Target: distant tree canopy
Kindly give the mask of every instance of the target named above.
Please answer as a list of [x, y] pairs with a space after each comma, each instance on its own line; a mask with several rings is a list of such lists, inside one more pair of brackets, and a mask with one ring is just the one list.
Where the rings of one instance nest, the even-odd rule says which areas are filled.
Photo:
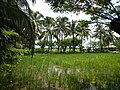
[[111, 20], [110, 26], [110, 30], [111, 29], [118, 33], [119, 35], [120, 33], [120, 1], [118, 0], [44, 0], [51, 5], [53, 10], [56, 12], [60, 11], [61, 12], [69, 11], [70, 12], [79, 13], [81, 11], [85, 12], [86, 14], [90, 14], [92, 19], [94, 20], [95, 19], [106, 19]]

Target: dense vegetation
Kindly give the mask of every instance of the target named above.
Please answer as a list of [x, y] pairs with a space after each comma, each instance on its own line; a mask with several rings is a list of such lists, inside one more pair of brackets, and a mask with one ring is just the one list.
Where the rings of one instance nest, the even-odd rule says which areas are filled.
[[10, 77], [4, 70], [3, 72], [5, 73], [1, 74], [0, 73], [0, 78], [4, 76], [4, 78], [0, 80], [0, 88], [4, 90], [5, 89], [12, 89], [10, 90], [16, 89], [14, 90], [18, 89], [37, 90], [49, 90], [50, 88], [53, 90], [59, 89], [62, 90], [83, 90], [83, 88], [89, 90], [114, 90], [119, 90], [120, 88], [119, 84], [120, 82], [120, 54], [102, 53], [97, 53], [99, 54], [93, 53], [89, 54], [89, 53], [85, 54], [35, 54], [33, 58], [31, 60], [31, 57], [27, 56], [22, 57], [21, 61], [20, 62], [17, 66], [17, 67], [13, 69], [13, 71]]
[[7, 63], [14, 63], [14, 57], [15, 57], [22, 54], [27, 53], [29, 51], [28, 48], [30, 49], [34, 48], [34, 40], [35, 36], [34, 33], [34, 29], [32, 21], [30, 17], [31, 17], [30, 13], [30, 9], [28, 4], [26, 0], [23, 1], [19, 0], [12, 0], [10, 1], [6, 0], [2, 0], [0, 3], [0, 60], [0, 64]]

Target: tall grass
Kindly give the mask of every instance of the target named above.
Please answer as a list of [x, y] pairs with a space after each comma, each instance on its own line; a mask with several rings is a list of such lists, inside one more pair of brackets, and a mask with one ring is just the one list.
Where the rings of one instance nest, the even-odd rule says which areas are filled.
[[58, 90], [56, 89], [63, 90], [120, 90], [120, 54], [103, 53], [91, 54], [93, 53], [89, 54], [85, 53], [87, 54], [35, 54], [33, 58], [32, 58], [29, 56], [24, 56], [21, 61], [19, 65], [17, 66], [12, 74], [12, 75], [14, 78], [14, 82], [12, 86], [12, 89], [18, 89], [37, 90]]

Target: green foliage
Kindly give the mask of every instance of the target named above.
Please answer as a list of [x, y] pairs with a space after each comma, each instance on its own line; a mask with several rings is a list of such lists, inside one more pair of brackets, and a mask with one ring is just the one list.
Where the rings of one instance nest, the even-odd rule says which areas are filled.
[[41, 47], [41, 48], [45, 48], [46, 44], [47, 46], [48, 41], [44, 40], [43, 41], [39, 41], [36, 45], [42, 46]]
[[116, 37], [116, 38], [113, 44], [116, 46], [117, 46], [117, 47], [120, 51], [120, 37]]
[[[57, 43], [58, 46], [61, 46], [61, 49], [63, 49], [63, 52], [66, 52], [66, 49], [69, 48], [69, 53], [70, 51], [73, 46], [73, 38], [67, 38], [63, 40], [62, 40]], [[79, 42], [78, 38], [74, 38], [74, 45], [75, 47], [79, 45], [80, 42]]]
[[11, 40], [11, 43], [16, 43], [13, 41], [18, 41], [20, 37], [19, 34], [12, 29], [8, 27], [4, 27], [6, 28], [0, 28], [1, 36], [1, 40], [2, 42], [1, 41], [1, 45], [3, 41], [2, 40], [5, 40], [7, 44], [8, 41], [8, 44]]
[[[74, 46], [78, 46], [80, 42], [81, 41], [77, 38], [74, 38], [74, 41], [73, 40], [73, 38], [71, 42], [73, 42], [74, 42]], [[73, 46], [73, 43], [72, 44]]]
[[18, 38], [19, 34], [14, 31], [9, 31], [3, 30], [2, 33], [3, 35], [8, 36], [17, 36]]
[[86, 13], [86, 14], [90, 14], [91, 16], [91, 20], [92, 18], [91, 22], [93, 22], [93, 20], [101, 22], [103, 19], [107, 19], [111, 20], [111, 24], [110, 29], [111, 29], [118, 33], [119, 35], [120, 33], [119, 29], [120, 29], [119, 25], [120, 23], [119, 24], [120, 18], [119, 20], [120, 15], [119, 11], [120, 12], [119, 6], [120, 8], [119, 1], [120, 0], [114, 0], [116, 1], [110, 0], [88, 0], [90, 1], [86, 0], [76, 0], [72, 1], [68, 0], [58, 0], [60, 1], [52, 0], [44, 0], [52, 6], [53, 11], [58, 12], [58, 11], [61, 12], [71, 12], [79, 14], [81, 10], [82, 11]]
[[88, 28], [89, 26], [87, 25], [91, 24], [87, 21], [83, 20], [80, 21], [80, 26], [83, 27], [84, 27]]
[[[18, 1], [14, 0], [10, 1], [10, 2], [6, 0], [7, 1], [2, 0], [0, 3], [0, 14], [1, 12], [0, 19], [0, 50], [2, 50], [6, 51], [7, 54], [7, 48], [12, 47], [14, 48], [16, 43], [18, 44], [18, 43], [22, 45], [22, 44], [26, 45], [23, 47], [29, 47], [27, 48], [31, 49], [31, 47], [33, 52], [34, 43], [35, 35], [34, 37], [35, 32], [34, 31], [34, 27], [30, 18], [30, 12], [29, 14], [30, 9], [28, 4], [26, 0], [22, 1], [20, 0], [16, 0]], [[36, 0], [32, 0], [33, 2]], [[24, 11], [23, 9], [24, 7]]]
[[0, 28], [1, 34], [1, 39], [0, 46], [1, 44], [0, 48], [1, 52], [0, 50], [0, 58], [1, 56], [0, 64], [5, 63], [10, 63], [8, 64], [12, 63], [11, 64], [17, 61], [17, 56], [25, 54], [25, 53], [28, 54], [29, 50], [26, 51], [26, 49], [23, 49], [21, 43], [22, 45], [20, 35], [16, 32], [10, 28], [6, 27], [4, 28]]
[[[36, 43], [36, 45], [40, 46], [40, 49], [39, 50], [40, 50], [40, 52], [44, 53], [45, 52], [45, 47], [47, 47], [48, 48], [48, 53], [49, 53], [49, 50], [51, 48], [52, 51], [52, 48], [55, 46], [55, 42], [44, 40], [38, 42], [38, 43]], [[39, 52], [38, 50], [37, 52]], [[41, 49], [41, 50], [40, 49]]]
[[100, 46], [99, 43], [100, 42], [95, 41], [91, 41], [93, 42], [90, 42], [92, 48], [94, 49]]

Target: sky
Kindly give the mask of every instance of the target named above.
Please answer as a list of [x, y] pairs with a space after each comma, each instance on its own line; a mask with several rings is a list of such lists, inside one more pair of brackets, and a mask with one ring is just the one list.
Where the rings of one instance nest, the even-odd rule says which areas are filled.
[[44, 3], [44, 0], [36, 0], [36, 4], [33, 5], [31, 1], [29, 0], [27, 0], [29, 4], [31, 9], [34, 11], [38, 11], [45, 16], [49, 16], [55, 18], [59, 16], [63, 17], [64, 16], [68, 17], [70, 21], [75, 20], [90, 20], [90, 15], [85, 15], [85, 13], [81, 12], [79, 13], [81, 14], [77, 15], [72, 13], [67, 13], [61, 14], [60, 12], [56, 13], [55, 13], [50, 9], [50, 5], [47, 4], [49, 3]]

